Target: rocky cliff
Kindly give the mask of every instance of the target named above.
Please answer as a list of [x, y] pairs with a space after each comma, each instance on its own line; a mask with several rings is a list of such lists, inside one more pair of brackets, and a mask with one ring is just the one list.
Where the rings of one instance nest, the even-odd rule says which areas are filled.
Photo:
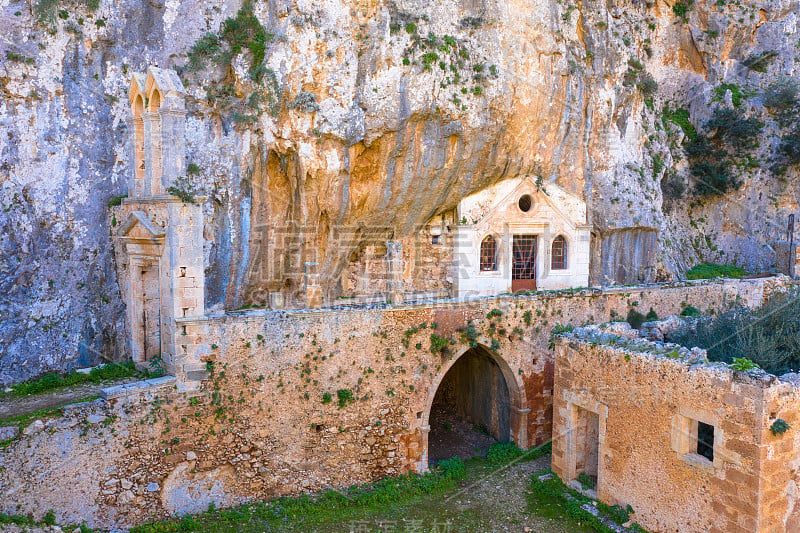
[[437, 3], [408, 0], [281, 0], [269, 1], [87, 0], [22, 2], [0, 1], [0, 282], [0, 383], [22, 379], [47, 370], [124, 356], [122, 309], [109, 239], [117, 222], [109, 214], [109, 202], [126, 192], [130, 168], [127, 87], [130, 74], [154, 65], [178, 70], [189, 92], [187, 191], [206, 196], [207, 305], [230, 308], [263, 301], [267, 291], [292, 282], [302, 261], [318, 260], [326, 293], [335, 294], [348, 259], [367, 239], [405, 237], [435, 214], [453, 208], [459, 198], [505, 178], [523, 174], [539, 175], [586, 199], [595, 230], [593, 277], [596, 282], [626, 282], [673, 277], [701, 260], [734, 261], [756, 272], [775, 267], [775, 242], [785, 238], [785, 216], [797, 208], [800, 131], [796, 126], [797, 22], [800, 11], [797, 1], [712, 2], [521, 0], [445, 0]]

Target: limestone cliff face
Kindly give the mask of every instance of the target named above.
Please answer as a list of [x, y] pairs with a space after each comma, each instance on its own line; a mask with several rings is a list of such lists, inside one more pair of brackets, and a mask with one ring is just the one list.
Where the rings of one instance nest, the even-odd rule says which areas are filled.
[[[650, 278], [676, 276], [699, 260], [735, 260], [754, 270], [770, 269], [776, 257], [770, 245], [785, 234], [785, 215], [798, 207], [796, 168], [777, 179], [769, 169], [782, 131], [759, 95], [776, 79], [796, 76], [798, 2], [788, 0], [747, 2], [739, 6], [700, 1], [684, 12], [663, 1], [559, 2], [548, 0], [448, 0], [437, 2], [402, 0], [259, 1], [246, 5], [269, 34], [261, 63], [257, 47], [236, 49], [223, 61], [191, 69], [186, 55], [207, 32], [216, 32], [244, 6], [236, 1], [119, 0], [33, 3], [0, 0], [0, 123], [0, 381], [9, 382], [41, 372], [123, 355], [122, 312], [109, 239], [116, 222], [108, 214], [109, 199], [126, 193], [129, 168], [126, 93], [129, 75], [153, 65], [179, 70], [191, 95], [187, 132], [191, 187], [206, 196], [207, 305], [230, 308], [266, 301], [266, 293], [299, 284], [303, 261], [318, 261], [326, 295], [336, 296], [347, 261], [369, 240], [408, 237], [433, 216], [453, 208], [459, 198], [505, 178], [526, 174], [541, 176], [586, 199], [595, 228], [593, 277], [597, 281], [635, 281], [650, 264]], [[738, 91], [745, 94], [737, 108], [767, 124], [752, 155], [765, 163], [741, 169], [743, 187], [697, 202], [686, 195], [663, 207], [662, 180], [672, 183], [687, 175], [683, 132], [662, 110], [686, 109], [695, 128], [711, 117], [714, 106], [731, 107]], [[766, 67], [753, 69], [744, 64], [764, 56]]]

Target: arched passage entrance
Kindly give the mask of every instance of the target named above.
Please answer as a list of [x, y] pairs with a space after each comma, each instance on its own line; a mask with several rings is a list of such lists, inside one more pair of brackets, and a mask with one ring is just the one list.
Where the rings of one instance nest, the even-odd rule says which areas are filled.
[[458, 456], [464, 458], [479, 454], [494, 442], [512, 441], [523, 448], [527, 447], [526, 428], [528, 411], [525, 407], [524, 392], [511, 369], [504, 359], [483, 345], [479, 344], [464, 351], [460, 357], [456, 358], [433, 385], [429, 399], [423, 429], [428, 431], [425, 444], [423, 468], [449, 457]]

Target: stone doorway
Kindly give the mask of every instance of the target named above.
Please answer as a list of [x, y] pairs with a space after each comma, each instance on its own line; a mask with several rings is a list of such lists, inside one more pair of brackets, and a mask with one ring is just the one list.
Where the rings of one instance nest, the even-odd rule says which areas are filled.
[[442, 379], [437, 389], [431, 405], [429, 418], [428, 451], [429, 464], [433, 465], [444, 459], [457, 456], [464, 459], [483, 454], [493, 442], [512, 441], [512, 395], [500, 364], [489, 350], [479, 346], [467, 351], [451, 366]]
[[136, 305], [134, 313], [135, 318], [133, 336], [133, 358], [135, 363], [139, 364], [148, 362], [161, 356], [162, 349], [161, 342], [161, 300], [159, 266], [157, 262], [142, 261], [134, 265], [134, 270], [133, 299]]
[[583, 474], [591, 478], [596, 487], [598, 478], [599, 460], [600, 418], [598, 414], [583, 408], [575, 406], [575, 418], [576, 424], [574, 429], [575, 433], [574, 437], [575, 447], [575, 473], [577, 477]]

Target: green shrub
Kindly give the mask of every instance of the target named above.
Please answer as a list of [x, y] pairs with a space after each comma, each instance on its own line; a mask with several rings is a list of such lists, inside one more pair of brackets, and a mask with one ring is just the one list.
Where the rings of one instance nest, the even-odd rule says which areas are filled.
[[442, 353], [449, 345], [455, 344], [455, 340], [453, 339], [437, 335], [438, 334], [430, 334], [430, 352], [433, 354]]
[[481, 17], [464, 17], [459, 24], [459, 28], [464, 29], [472, 28], [475, 29], [481, 27], [484, 23], [484, 19]]
[[653, 176], [656, 180], [660, 175], [664, 167], [664, 162], [662, 157], [658, 154], [654, 154], [652, 157], [653, 169]]
[[683, 198], [685, 195], [687, 187], [686, 186], [685, 180], [673, 171], [668, 171], [662, 179], [660, 183], [663, 198], [668, 206], [674, 202]]
[[421, 59], [423, 66], [423, 70], [430, 70], [432, 64], [439, 60], [439, 55], [435, 52], [429, 52], [422, 55]]
[[645, 317], [645, 321], [648, 322], [658, 321], [659, 318], [657, 313], [655, 312], [653, 308], [650, 308], [649, 312], [647, 313]]
[[771, 433], [775, 436], [781, 435], [790, 429], [791, 427], [785, 420], [778, 418], [771, 424], [770, 429]]
[[675, 15], [683, 20], [684, 22], [687, 21], [687, 17], [693, 6], [694, 0], [685, 0], [687, 1], [680, 0], [673, 5], [672, 10]]
[[343, 408], [349, 403], [355, 400], [354, 394], [353, 394], [352, 390], [348, 389], [338, 389], [337, 392], [337, 403], [339, 408]]
[[[51, 33], [55, 32], [57, 25], [57, 19], [67, 19], [70, 13], [60, 7], [64, 4], [59, 0], [38, 0], [33, 5], [32, 9], [36, 22], [46, 27]], [[99, 0], [73, 0], [73, 5], [80, 9], [84, 9], [90, 13], [94, 12], [99, 6]]]
[[753, 118], [748, 118], [738, 111], [731, 109], [718, 108], [709, 120], [704, 127], [708, 130], [712, 132], [712, 139], [718, 142], [732, 146], [734, 149], [741, 150], [752, 148], [757, 144], [759, 134], [763, 126], [759, 121]]
[[530, 326], [532, 322], [532, 313], [530, 310], [526, 310], [523, 314], [523, 319], [526, 325], [526, 326]]
[[630, 308], [627, 314], [626, 320], [630, 325], [634, 329], [639, 329], [645, 320], [645, 315], [644, 315], [633, 308]]
[[689, 162], [690, 172], [694, 180], [693, 194], [702, 197], [720, 195], [739, 188], [742, 184], [735, 174], [732, 163], [737, 161], [746, 160], [748, 156], [745, 152], [757, 146], [759, 134], [763, 125], [755, 119], [746, 117], [740, 112], [730, 109], [717, 109], [712, 116], [704, 125], [705, 135], [698, 134], [690, 140], [685, 149]]
[[[253, 0], [245, 0], [234, 18], [228, 18], [221, 25], [219, 31], [207, 33], [194, 43], [188, 53], [188, 73], [203, 70], [210, 66], [219, 68], [227, 74], [222, 80], [212, 82], [206, 89], [206, 99], [220, 111], [228, 112], [237, 124], [254, 124], [265, 103], [271, 115], [276, 117], [279, 110], [280, 89], [275, 72], [264, 65], [267, 44], [275, 37], [262, 26], [253, 12]], [[248, 88], [244, 96], [238, 93], [232, 79], [232, 61], [235, 56], [245, 50], [249, 51], [250, 77], [257, 85]]]
[[744, 93], [738, 85], [731, 83], [723, 83], [713, 89], [712, 98], [712, 102], [722, 102], [727, 92], [731, 91], [731, 101], [734, 107], [738, 108], [741, 104], [745, 96]]
[[596, 489], [596, 483], [594, 479], [590, 476], [584, 472], [582, 472], [577, 476], [577, 480], [581, 485], [585, 489]]
[[778, 55], [777, 52], [771, 50], [748, 56], [742, 63], [744, 65], [748, 68], [756, 72], [765, 73], [768, 67]]
[[198, 39], [190, 49], [188, 55], [188, 66], [190, 70], [195, 71], [204, 69], [211, 62], [216, 62], [221, 59], [220, 55], [223, 51], [222, 47], [222, 43], [218, 34], [209, 32]]
[[745, 357], [734, 357], [731, 366], [735, 371], [746, 372], [755, 369], [759, 368], [758, 364]]
[[166, 188], [167, 193], [177, 197], [181, 200], [186, 203], [193, 204], [195, 203], [195, 199], [193, 191], [175, 186], [171, 186]]
[[672, 110], [667, 106], [663, 109], [662, 121], [666, 127], [666, 122], [672, 122], [680, 127], [687, 139], [691, 140], [695, 138], [697, 134], [697, 131], [690, 121], [690, 114], [688, 110], [684, 108], [679, 108]]
[[463, 331], [462, 340], [469, 343], [470, 347], [474, 348], [478, 346], [477, 340], [480, 336], [480, 333], [476, 327], [470, 322]]
[[251, 66], [251, 71], [265, 60], [266, 43], [272, 41], [273, 36], [266, 31], [254, 14], [251, 0], [245, 0], [234, 18], [229, 18], [224, 21], [221, 28], [220, 36], [230, 47], [230, 56], [237, 56], [245, 47], [252, 53]]
[[739, 279], [748, 273], [745, 270], [734, 265], [724, 264], [702, 263], [687, 271], [686, 276], [689, 280], [721, 278], [728, 278]]
[[301, 90], [297, 95], [291, 104], [289, 104], [289, 108], [305, 112], [317, 112], [321, 110], [321, 106], [317, 103], [315, 94]]
[[122, 200], [128, 196], [126, 195], [119, 195], [111, 198], [108, 202], [108, 206], [110, 207], [114, 207], [119, 206], [122, 204]]
[[21, 54], [10, 51], [6, 51], [6, 58], [8, 61], [27, 64], [34, 64], [36, 59], [29, 57], [25, 56]]
[[658, 89], [658, 84], [651, 74], [645, 72], [639, 76], [639, 78], [636, 84], [637, 88], [645, 99], [648, 99], [655, 95]]
[[555, 336], [565, 333], [573, 331], [574, 327], [570, 324], [563, 325], [560, 323], [556, 323], [554, 327], [551, 330], [551, 335], [549, 341], [548, 348], [552, 350], [555, 348]]
[[437, 465], [437, 470], [439, 470], [444, 477], [458, 481], [462, 480], [466, 475], [466, 468], [463, 461], [457, 457], [441, 460]]
[[332, 396], [330, 392], [324, 392], [322, 396], [322, 402], [323, 404], [327, 404], [332, 402]]
[[792, 110], [798, 105], [798, 84], [793, 78], [783, 78], [771, 84], [764, 92], [763, 97], [763, 104], [774, 112], [781, 113]]
[[694, 186], [692, 190], [695, 195], [702, 197], [706, 197], [725, 194], [730, 191], [739, 189], [743, 183], [733, 174], [730, 166], [724, 158], [715, 163], [707, 162], [699, 162], [692, 164], [690, 168], [691, 173], [695, 180]]
[[[795, 288], [785, 293], [772, 295], [760, 308], [752, 310], [744, 308], [738, 308], [698, 322], [691, 327], [687, 325], [668, 336], [669, 341], [688, 346], [696, 346], [707, 349], [709, 360], [734, 364], [737, 359], [746, 359], [768, 372], [778, 375], [800, 369], [800, 289]], [[738, 363], [741, 369], [746, 363]]]
[[683, 308], [680, 314], [681, 317], [692, 317], [692, 318], [701, 316], [702, 314], [700, 310], [688, 304], [685, 308]]
[[798, 124], [789, 132], [783, 136], [778, 148], [778, 152], [786, 164], [793, 165], [800, 163], [800, 124]]

